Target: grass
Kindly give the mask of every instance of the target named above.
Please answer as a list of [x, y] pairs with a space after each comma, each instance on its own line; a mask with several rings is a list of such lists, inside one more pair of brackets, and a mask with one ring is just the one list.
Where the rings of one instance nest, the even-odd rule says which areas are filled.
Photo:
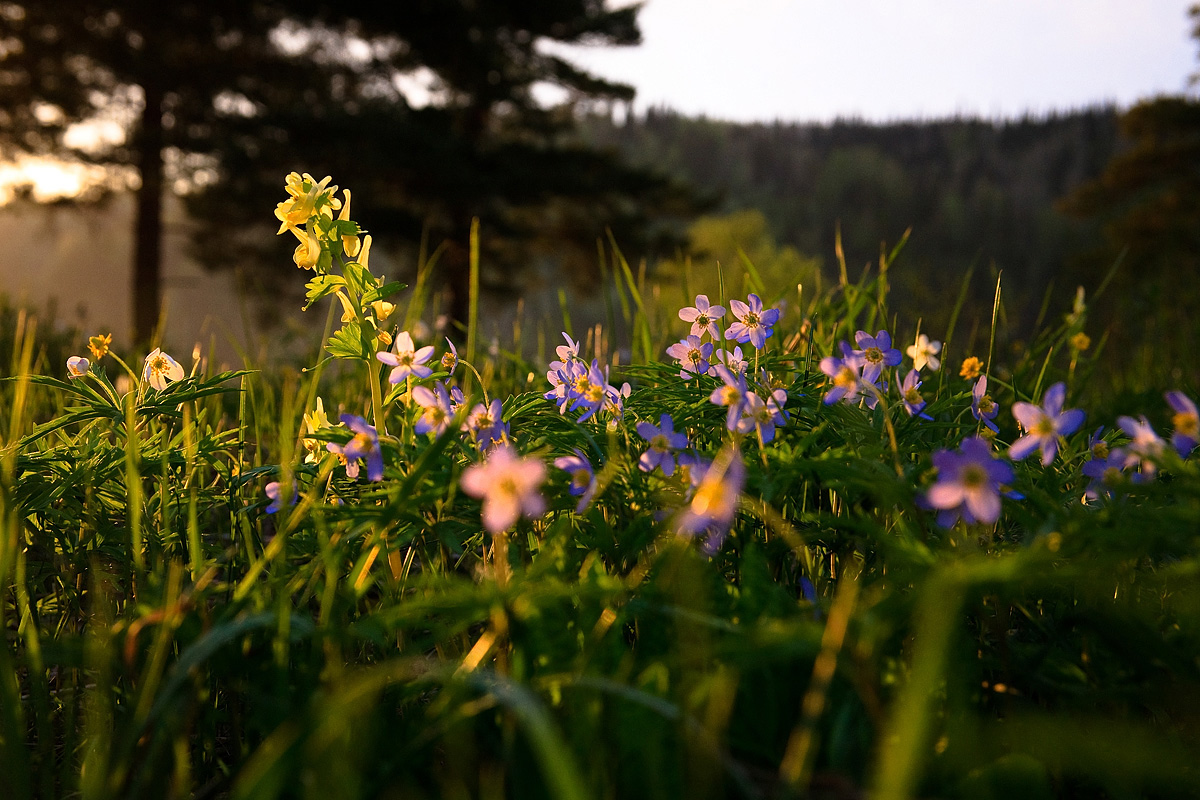
[[[0, 385], [4, 432], [0, 471], [0, 764], [9, 797], [344, 797], [1193, 797], [1200, 782], [1200, 467], [1165, 449], [1155, 481], [1119, 483], [1113, 498], [1082, 504], [1090, 431], [1103, 422], [1111, 445], [1125, 440], [1110, 419], [1088, 419], [1048, 468], [1032, 458], [1015, 464], [1015, 491], [996, 523], [941, 527], [920, 499], [937, 478], [931, 455], [981, 431], [956, 364], [969, 354], [990, 361], [991, 392], [1002, 407], [997, 455], [1017, 437], [1011, 403], [1039, 399], [1052, 382], [1066, 381], [1070, 407], [1091, 408], [1088, 376], [1103, 355], [1068, 344], [1089, 322], [1082, 306], [1036, 335], [1018, 359], [989, 351], [997, 319], [965, 346], [962, 331], [923, 331], [945, 342], [942, 371], [925, 376], [928, 422], [908, 416], [894, 391], [874, 408], [821, 401], [828, 387], [818, 362], [857, 330], [886, 328], [908, 343], [918, 323], [888, 316], [886, 271], [904, 268], [898, 247], [860, 278], [795, 296], [761, 354], [743, 345], [768, 384], [785, 388], [788, 420], [770, 443], [725, 430], [726, 410], [709, 401], [716, 379], [682, 380], [662, 352], [686, 332], [612, 242], [603, 250], [611, 324], [581, 336], [617, 385], [631, 383], [622, 418], [602, 413], [583, 424], [545, 398], [544, 366], [512, 352], [488, 355], [470, 334], [456, 373], [390, 385], [374, 356], [378, 335], [418, 318], [428, 290], [422, 281], [409, 308], [382, 315], [375, 301], [406, 298], [345, 258], [339, 238], [359, 229], [317, 215], [307, 223], [327, 244], [309, 295], [319, 309], [345, 292], [347, 319], [328, 341], [329, 360], [307, 373], [268, 363], [213, 375], [203, 360], [161, 393], [134, 381], [127, 394], [113, 386], [123, 369], [109, 355], [85, 379], [67, 381], [29, 324], [13, 335], [11, 376]], [[545, 511], [494, 534], [459, 481], [482, 454], [455, 425], [442, 435], [418, 435], [410, 388], [442, 377], [470, 383], [473, 402], [499, 397], [514, 449], [546, 464]], [[731, 527], [715, 553], [675, 531], [676, 511], [694, 502], [687, 477], [639, 471], [637, 424], [667, 413], [706, 459], [736, 446], [747, 472]], [[383, 480], [351, 479], [324, 444], [348, 441], [344, 429], [303, 427], [319, 395], [326, 408], [364, 416], [382, 429]], [[597, 493], [584, 512], [552, 459], [580, 450], [596, 469]], [[722, 270], [722, 303], [759, 288], [768, 304], [784, 298], [746, 264]], [[296, 480], [297, 499], [270, 515], [264, 485]], [[1120, 410], [1170, 424], [1160, 394], [1151, 405]]]

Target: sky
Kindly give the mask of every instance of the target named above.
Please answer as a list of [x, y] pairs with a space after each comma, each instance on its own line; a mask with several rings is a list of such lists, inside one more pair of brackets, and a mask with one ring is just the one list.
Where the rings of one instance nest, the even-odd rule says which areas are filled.
[[1197, 0], [647, 0], [638, 16], [644, 44], [631, 48], [565, 48], [573, 61], [604, 77], [630, 83], [638, 89], [635, 110], [663, 105], [684, 113], [737, 121], [822, 121], [852, 117], [873, 121], [970, 115], [992, 118], [1045, 113], [1107, 102], [1125, 107], [1148, 95], [1185, 92], [1189, 75], [1200, 70], [1186, 9]]

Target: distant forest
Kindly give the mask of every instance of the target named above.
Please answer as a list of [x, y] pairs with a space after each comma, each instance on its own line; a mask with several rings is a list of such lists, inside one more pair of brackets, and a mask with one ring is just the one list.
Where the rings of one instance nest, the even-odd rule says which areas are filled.
[[825, 124], [768, 123], [734, 124], [654, 109], [619, 124], [604, 116], [587, 117], [581, 128], [588, 143], [618, 149], [633, 163], [657, 168], [711, 196], [716, 215], [755, 207], [764, 214], [777, 241], [822, 260], [824, 277], [835, 278], [834, 241], [839, 223], [851, 278], [879, 257], [881, 241], [892, 247], [910, 226], [912, 235], [892, 274], [894, 309], [923, 314], [928, 325], [944, 321], [968, 267], [976, 265], [969, 298], [973, 309], [990, 308], [996, 273], [1003, 270], [1003, 293], [1009, 324], [1026, 328], [1034, 322], [1048, 287], [1055, 284], [1054, 310], [1066, 308], [1078, 282], [1092, 291], [1104, 276], [1083, 270], [1081, 257], [1101, 239], [1097, 223], [1071, 218], [1056, 208], [1056, 202], [1081, 184], [1097, 177], [1121, 145], [1115, 108], [1101, 107], [1043, 117], [1000, 121], [960, 119], [872, 124], [848, 120]]

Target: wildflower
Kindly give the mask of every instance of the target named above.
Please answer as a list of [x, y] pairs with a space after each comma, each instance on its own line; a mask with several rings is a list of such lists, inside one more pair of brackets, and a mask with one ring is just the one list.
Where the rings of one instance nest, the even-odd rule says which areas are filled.
[[919, 390], [922, 384], [919, 378], [918, 368], [913, 368], [906, 376], [900, 386], [900, 392], [904, 407], [909, 416], [918, 416], [923, 419], [932, 420], [930, 416], [923, 411], [927, 404]]
[[[328, 418], [323, 406], [323, 399], [317, 396], [315, 409], [311, 414], [307, 413], [303, 414], [302, 433], [315, 433], [326, 428], [333, 427]], [[321, 444], [320, 440], [309, 438], [301, 438], [301, 445], [306, 454], [304, 459], [306, 463], [313, 463], [319, 460], [318, 452]]]
[[1125, 471], [1130, 464], [1129, 454], [1119, 447], [1109, 450], [1106, 446], [1103, 456], [1096, 456], [1085, 463], [1080, 472], [1091, 480], [1083, 493], [1086, 502], [1095, 502], [1102, 496], [1111, 497], [1115, 491], [1127, 478]]
[[1172, 436], [1171, 442], [1181, 458], [1186, 458], [1200, 441], [1200, 415], [1194, 402], [1180, 391], [1170, 391], [1165, 394], [1165, 398], [1175, 412], [1173, 419], [1174, 432]]
[[677, 312], [680, 319], [691, 324], [690, 335], [699, 336], [706, 332], [715, 340], [719, 338], [719, 330], [716, 323], [725, 315], [727, 309], [718, 305], [710, 305], [707, 295], [697, 295], [695, 299], [695, 306], [682, 308]]
[[157, 348], [146, 356], [142, 379], [150, 383], [152, 387], [159, 391], [164, 391], [169, 381], [178, 381], [184, 379], [184, 372], [182, 366], [167, 354]]
[[89, 338], [88, 347], [94, 359], [98, 361], [108, 354], [112, 339], [112, 334], [93, 336]]
[[[350, 234], [346, 234], [341, 237], [344, 254], [349, 258], [353, 258], [358, 255], [361, 246], [360, 241], [357, 235]], [[351, 221], [349, 216], [351, 201], [351, 193], [349, 189], [344, 190], [345, 199], [338, 217], [338, 221], [343, 222]]]
[[1015, 460], [1022, 460], [1036, 449], [1041, 448], [1043, 466], [1049, 466], [1056, 456], [1059, 436], [1071, 435], [1084, 421], [1084, 411], [1077, 409], [1063, 410], [1066, 393], [1065, 383], [1059, 382], [1052, 385], [1046, 392], [1042, 407], [1026, 402], [1013, 403], [1012, 414], [1026, 433], [1009, 448], [1009, 456]]
[[737, 428], [748, 393], [747, 383], [744, 375], [732, 371], [724, 365], [715, 365], [716, 376], [723, 381], [723, 385], [714, 390], [710, 396], [710, 401], [715, 404], [728, 407], [726, 426], [731, 432]]
[[299, 269], [315, 269], [322, 254], [322, 245], [319, 239], [306, 229], [300, 228], [291, 228], [299, 243], [293, 252], [293, 261]]
[[289, 174], [285, 180], [285, 188], [291, 199], [278, 203], [274, 214], [281, 220], [281, 225], [277, 233], [280, 234], [289, 229], [295, 229], [305, 224], [313, 214], [319, 212], [332, 217], [331, 211], [341, 207], [341, 202], [334, 197], [338, 187], [328, 185], [332, 178], [328, 175], [318, 183], [307, 173], [300, 175], [294, 172]]
[[832, 388], [826, 393], [823, 402], [828, 405], [840, 401], [852, 403], [858, 400], [862, 382], [862, 364], [861, 357], [853, 352], [847, 342], [843, 341], [840, 345], [844, 357], [826, 356], [820, 363], [820, 368], [831, 380]]
[[785, 390], [777, 388], [765, 402], [756, 392], [748, 392], [745, 396], [742, 417], [737, 426], [738, 431], [744, 433], [755, 430], [763, 444], [771, 442], [775, 435], [775, 427], [786, 425], [787, 417], [783, 407], [786, 403], [787, 395]]
[[880, 330], [873, 337], [863, 330], [855, 333], [855, 340], [859, 348], [853, 352], [862, 359], [862, 379], [867, 382], [877, 383], [884, 367], [897, 365], [901, 362], [902, 357], [898, 349], [893, 348], [890, 334], [884, 330]]
[[921, 370], [927, 366], [932, 371], [937, 371], [940, 367], [940, 361], [937, 356], [941, 349], [942, 345], [939, 341], [930, 341], [926, 334], [919, 334], [916, 338], [915, 343], [906, 349], [906, 353], [913, 361], [915, 370]]
[[698, 335], [689, 335], [683, 340], [674, 344], [667, 348], [666, 353], [677, 360], [680, 366], [680, 377], [686, 380], [707, 373], [709, 369], [709, 360], [712, 355], [713, 347], [711, 343], [702, 343]]
[[580, 343], [572, 339], [570, 335], [562, 331], [562, 335], [568, 344], [557, 346], [556, 353], [562, 362], [568, 362], [579, 359], [579, 351]]
[[973, 380], [980, 376], [983, 366], [983, 362], [975, 356], [971, 356], [963, 360], [960, 370], [960, 376], [968, 380]]
[[[736, 345], [731, 351], [724, 349], [716, 352], [716, 356], [717, 360], [735, 374], [741, 374], [745, 372], [747, 367], [747, 362], [740, 347]], [[709, 369], [709, 374], [714, 377], [718, 377], [716, 373], [716, 364]]]
[[[281, 483], [277, 481], [272, 481], [265, 485], [265, 493], [272, 502], [265, 508], [266, 513], [273, 514], [280, 511], [285, 501], [283, 496]], [[292, 496], [288, 504], [293, 505], [298, 501], [298, 491], [294, 480], [292, 483]]]
[[707, 554], [715, 553], [720, 547], [734, 519], [745, 479], [745, 468], [738, 450], [729, 448], [720, 452], [714, 461], [704, 472], [691, 499], [676, 520], [677, 531], [683, 535], [693, 536], [708, 532], [703, 548]]
[[376, 353], [376, 358], [381, 362], [393, 367], [389, 376], [389, 383], [398, 384], [403, 382], [410, 374], [420, 379], [429, 377], [432, 373], [432, 369], [423, 365], [432, 355], [434, 350], [433, 346], [428, 345], [416, 350], [412, 337], [407, 331], [402, 331], [397, 335], [394, 348], [395, 352], [385, 351]]
[[623, 406], [624, 400], [630, 396], [632, 388], [628, 382], [624, 382], [619, 389], [611, 385], [607, 385], [605, 389], [605, 397], [603, 408], [611, 417], [609, 424], [610, 428], [612, 428], [614, 421], [623, 418]]
[[383, 463], [377, 430], [361, 417], [349, 414], [342, 414], [339, 419], [355, 434], [344, 446], [333, 442], [327, 443], [327, 450], [345, 460], [347, 478], [356, 479], [360, 470], [358, 462], [363, 459], [367, 462], [368, 480], [380, 482], [383, 478]]
[[521, 515], [532, 518], [542, 515], [545, 510], [545, 502], [538, 490], [545, 478], [545, 465], [537, 459], [522, 459], [509, 445], [501, 445], [494, 449], [484, 462], [467, 468], [461, 478], [461, 486], [468, 495], [482, 499], [482, 520], [485, 528], [493, 534], [501, 532], [512, 526]]
[[446, 339], [449, 349], [442, 357], [440, 362], [443, 369], [448, 373], [452, 374], [457, 367], [459, 360], [456, 347], [452, 341], [447, 337]]
[[1069, 343], [1072, 350], [1078, 353], [1086, 350], [1090, 347], [1091, 341], [1090, 337], [1085, 333], [1081, 331], [1075, 334], [1070, 338]]
[[414, 432], [419, 435], [432, 432], [436, 436], [441, 435], [448, 427], [454, 415], [449, 394], [443, 384], [439, 382], [435, 382], [432, 390], [424, 386], [415, 386], [412, 390], [412, 399], [423, 409], [414, 426]]
[[66, 363], [68, 375], [71, 379], [75, 379], [84, 377], [88, 374], [90, 366], [89, 360], [85, 357], [73, 356], [68, 359]]
[[1132, 440], [1124, 449], [1126, 454], [1126, 467], [1139, 466], [1139, 472], [1132, 478], [1137, 483], [1153, 478], [1157, 468], [1157, 460], [1161, 457], [1164, 447], [1164, 443], [1151, 426], [1145, 416], [1135, 418], [1128, 416], [1119, 416], [1117, 421], [1121, 428]]
[[1014, 473], [1011, 465], [993, 457], [989, 443], [982, 437], [970, 437], [962, 442], [959, 451], [939, 450], [933, 454], [933, 464], [938, 470], [938, 481], [925, 493], [924, 500], [929, 506], [940, 511], [937, 516], [938, 524], [950, 528], [960, 517], [968, 524], [979, 522], [989, 524], [996, 522], [1001, 513], [1000, 486], [1013, 481]]
[[651, 472], [658, 466], [666, 477], [672, 475], [675, 467], [674, 451], [684, 448], [688, 445], [687, 434], [674, 432], [672, 417], [665, 413], [660, 416], [660, 425], [656, 426], [646, 421], [639, 422], [636, 427], [637, 433], [651, 445], [640, 457], [638, 463], [639, 468], [646, 472]]
[[375, 316], [376, 320], [382, 323], [388, 319], [395, 309], [395, 304], [382, 300], [376, 300], [370, 304]]
[[999, 407], [987, 393], [987, 375], [979, 376], [972, 392], [972, 415], [994, 433], [998, 431], [998, 427], [993, 421], [998, 415]]
[[558, 404], [560, 414], [564, 414], [578, 396], [576, 388], [578, 380], [585, 379], [588, 371], [585, 365], [579, 360], [565, 362], [552, 362], [546, 376], [551, 385], [551, 390], [543, 395], [544, 398]]
[[584, 408], [584, 412], [577, 421], [582, 422], [590, 418], [609, 403], [614, 388], [608, 382], [608, 367], [601, 371], [597, 360], [593, 359], [590, 367], [580, 375], [575, 378], [575, 382], [569, 391], [573, 393], [574, 399], [570, 407], [572, 411]]
[[582, 513], [590, 503], [596, 492], [597, 486], [593, 468], [582, 451], [574, 448], [574, 455], [558, 457], [553, 463], [556, 467], [567, 472], [570, 477], [570, 495], [580, 497], [575, 513]]
[[498, 398], [493, 398], [488, 406], [481, 403], [476, 404], [471, 410], [462, 426], [462, 430], [470, 433], [478, 446], [481, 450], [485, 449], [493, 443], [501, 440], [503, 435], [508, 430], [501, 420], [502, 408], [502, 401]]
[[742, 343], [750, 342], [756, 349], [763, 349], [765, 342], [773, 333], [773, 328], [780, 316], [780, 310], [773, 308], [764, 310], [761, 299], [752, 292], [748, 297], [748, 304], [735, 299], [730, 301], [732, 312], [736, 320], [724, 333], [724, 338]]

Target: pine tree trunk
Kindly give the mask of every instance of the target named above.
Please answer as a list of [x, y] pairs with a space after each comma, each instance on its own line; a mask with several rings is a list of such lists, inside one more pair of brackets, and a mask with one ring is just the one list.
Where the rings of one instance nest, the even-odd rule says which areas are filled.
[[162, 155], [164, 137], [162, 121], [163, 90], [151, 81], [144, 81], [143, 86], [145, 104], [142, 112], [140, 138], [137, 158], [141, 184], [136, 196], [135, 246], [132, 293], [134, 324], [134, 344], [144, 346], [149, 345], [157, 323], [161, 307], [162, 251], [163, 160]]

